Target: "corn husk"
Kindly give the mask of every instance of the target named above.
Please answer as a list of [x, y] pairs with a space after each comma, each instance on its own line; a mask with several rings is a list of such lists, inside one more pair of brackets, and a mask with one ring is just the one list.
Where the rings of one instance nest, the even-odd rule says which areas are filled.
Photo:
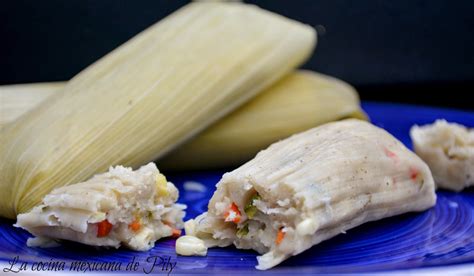
[[17, 214], [27, 211], [40, 202], [42, 197], [56, 187], [83, 181], [95, 173], [105, 171], [109, 166], [119, 164], [136, 168], [140, 165], [160, 157], [243, 103], [303, 62], [312, 51], [315, 43], [315, 31], [310, 27], [249, 5], [238, 3], [195, 2], [188, 5], [138, 35], [74, 77], [57, 96], [50, 97], [36, 108], [2, 129], [0, 133], [0, 190], [0, 215], [11, 218]]
[[61, 90], [64, 86], [66, 82], [46, 82], [44, 83], [36, 83], [26, 84], [8, 85], [0, 86], [0, 129], [4, 127], [7, 124], [15, 120], [26, 112], [31, 110], [42, 102], [48, 97], [56, 92]]
[[[358, 95], [355, 89], [346, 83], [333, 77], [310, 71], [301, 70], [290, 74], [283, 78], [250, 101], [212, 125], [188, 142], [166, 155], [159, 163], [161, 168], [176, 170], [201, 169], [214, 168], [238, 165], [253, 157], [257, 152], [272, 143], [285, 138], [295, 133], [332, 121], [348, 118], [368, 119], [366, 115], [360, 108]], [[23, 98], [22, 93], [34, 94], [36, 88], [34, 84], [27, 84], [24, 88], [20, 85], [4, 87], [0, 87], [0, 96], [2, 92], [10, 91], [8, 101], [13, 106], [21, 106], [15, 102]], [[50, 84], [50, 90], [60, 92], [57, 88], [65, 84], [64, 82], [37, 84], [39, 94], [50, 95], [42, 92]], [[20, 109], [14, 111], [20, 114]], [[14, 91], [18, 92], [15, 97]]]
[[361, 109], [358, 95], [355, 89], [346, 83], [333, 77], [309, 71], [297, 71], [282, 79], [246, 104], [217, 122], [208, 128], [194, 139], [176, 149], [157, 163], [162, 168], [179, 170], [186, 169], [192, 169], [213, 168], [238, 165], [243, 163], [254, 157], [256, 153], [273, 143], [294, 134], [328, 122], [348, 118], [368, 119]]

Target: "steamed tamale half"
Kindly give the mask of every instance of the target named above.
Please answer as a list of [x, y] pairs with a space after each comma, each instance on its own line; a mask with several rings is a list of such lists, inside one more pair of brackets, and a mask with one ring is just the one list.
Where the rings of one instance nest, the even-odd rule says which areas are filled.
[[[211, 168], [237, 165], [253, 157], [258, 151], [279, 140], [301, 131], [332, 121], [350, 117], [367, 119], [360, 107], [357, 92], [348, 84], [338, 79], [314, 72], [301, 70], [290, 74], [283, 78], [250, 101], [212, 125], [196, 137], [165, 156], [160, 162], [160, 167], [175, 170]], [[38, 90], [38, 94], [33, 96], [34, 100], [41, 95], [50, 95], [42, 91], [49, 86], [51, 91], [59, 93], [58, 87], [66, 83], [58, 82], [56, 83], [31, 84], [0, 87], [0, 97], [3, 93], [8, 96], [7, 102], [9, 106], [21, 108], [23, 110], [14, 110], [15, 114], [26, 111], [26, 107], [16, 102]]]
[[282, 79], [246, 104], [209, 127], [197, 137], [170, 153], [158, 163], [162, 168], [179, 169], [195, 169], [219, 167], [237, 165], [251, 159], [259, 151], [273, 143], [294, 134], [328, 122], [351, 117], [362, 119], [366, 119], [366, 115], [360, 108], [358, 95], [355, 89], [341, 80], [311, 71], [296, 71]]
[[253, 6], [235, 2], [195, 2], [184, 7], [138, 35], [74, 77], [58, 95], [49, 98], [34, 109], [0, 130], [0, 215], [12, 218], [38, 204], [43, 196], [56, 187], [83, 181], [95, 173], [106, 170], [109, 166], [119, 164], [135, 168], [151, 160], [158, 158], [255, 95], [259, 92], [303, 62], [311, 53], [315, 44], [315, 31], [310, 27]]

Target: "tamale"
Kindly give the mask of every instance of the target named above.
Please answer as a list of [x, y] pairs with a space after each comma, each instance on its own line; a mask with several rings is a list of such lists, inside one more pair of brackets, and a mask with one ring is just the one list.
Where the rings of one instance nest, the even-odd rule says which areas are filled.
[[317, 244], [364, 223], [409, 212], [423, 211], [435, 205], [436, 197], [433, 177], [427, 164], [394, 137], [384, 130], [369, 123], [354, 119], [329, 123], [297, 134], [273, 144], [259, 153], [251, 160], [240, 167], [223, 175], [208, 205], [208, 211], [185, 223], [185, 229], [192, 229], [191, 234], [203, 240], [207, 246], [227, 246], [232, 244], [241, 249], [252, 249], [259, 252], [257, 269], [268, 269], [288, 258], [299, 254]]
[[51, 95], [62, 89], [66, 82], [46, 82], [44, 83], [18, 84], [14, 85], [6, 85], [0, 86], [0, 128], [1, 128], [8, 123], [13, 121], [28, 111], [29, 111], [38, 105]]
[[[362, 119], [367, 119], [366, 115], [360, 108], [358, 95], [355, 89], [346, 83], [335, 78], [318, 73], [304, 70], [300, 70], [291, 73], [239, 108], [210, 126], [206, 130], [168, 154], [160, 162], [160, 167], [175, 170], [213, 168], [236, 165], [250, 159], [260, 150], [272, 143], [296, 133], [331, 121], [352, 117]], [[0, 95], [4, 92], [10, 91], [8, 100], [12, 106], [23, 107], [15, 102], [23, 98], [20, 94], [29, 89], [28, 93], [33, 94], [36, 89], [35, 84], [26, 84], [24, 88], [20, 89], [21, 85], [0, 87]], [[51, 83], [51, 89], [60, 92], [56, 87], [66, 84], [63, 82]], [[38, 88], [45, 88], [49, 83], [39, 84]], [[38, 89], [39, 94], [44, 94]], [[19, 109], [14, 111], [19, 114]]]
[[328, 122], [351, 117], [362, 119], [367, 119], [365, 113], [361, 110], [358, 95], [355, 89], [343, 81], [315, 72], [301, 70], [288, 75], [247, 103], [214, 124], [192, 140], [173, 151], [158, 162], [160, 167], [170, 169], [193, 169], [212, 168], [238, 165], [254, 157], [256, 153], [273, 143], [294, 134]]
[[111, 167], [108, 172], [96, 175], [87, 181], [57, 188], [43, 198], [42, 204], [35, 207], [28, 213], [19, 214], [15, 226], [25, 229], [36, 237], [27, 240], [27, 246], [49, 247], [56, 240], [70, 240], [94, 246], [118, 247], [125, 246], [133, 250], [144, 251], [151, 249], [157, 240], [164, 237], [179, 236], [182, 228], [186, 205], [176, 203], [179, 196], [178, 189], [161, 174], [154, 163], [150, 163], [135, 171], [121, 166]]
[[411, 127], [410, 132], [414, 150], [418, 156], [426, 162], [432, 171], [435, 182], [437, 187], [458, 192], [474, 185], [474, 128], [469, 128], [461, 124], [447, 121], [443, 119], [437, 119], [434, 123], [420, 126], [416, 125]]
[[39, 203], [42, 197], [56, 187], [79, 182], [113, 165], [121, 165], [134, 168], [160, 157], [243, 103], [306, 60], [314, 48], [316, 36], [313, 28], [261, 9], [255, 6], [234, 2], [196, 2], [187, 5], [158, 23], [152, 26], [81, 72], [70, 81], [59, 94], [42, 103], [36, 108], [0, 130], [0, 190], [0, 215], [14, 219], [16, 214], [26, 212]]

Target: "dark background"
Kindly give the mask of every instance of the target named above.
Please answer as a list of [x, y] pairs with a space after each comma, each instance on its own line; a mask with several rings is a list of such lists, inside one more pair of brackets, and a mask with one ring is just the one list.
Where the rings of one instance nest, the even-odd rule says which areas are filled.
[[[474, 90], [474, 1], [329, 1], [304, 0], [288, 1], [269, 0], [265, 1], [246, 1], [314, 26], [319, 31], [318, 44], [315, 54], [304, 67], [341, 78], [357, 88], [363, 100], [379, 100], [443, 106], [474, 110], [474, 101], [467, 99]], [[25, 1], [12, 0], [0, 2], [0, 84], [62, 80], [66, 80], [139, 32], [189, 1], [169, 1], [65, 0]]]

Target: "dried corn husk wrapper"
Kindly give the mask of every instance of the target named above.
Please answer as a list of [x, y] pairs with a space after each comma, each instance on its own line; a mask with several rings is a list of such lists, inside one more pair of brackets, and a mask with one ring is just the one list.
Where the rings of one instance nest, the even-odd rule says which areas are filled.
[[74, 77], [58, 95], [51, 97], [13, 123], [1, 129], [0, 140], [0, 216], [12, 218], [38, 204], [43, 196], [56, 187], [83, 181], [95, 173], [105, 171], [109, 166], [118, 164], [135, 167], [160, 157], [203, 129], [253, 96], [304, 61], [312, 51], [315, 43], [315, 31], [310, 27], [249, 5], [238, 3], [196, 2], [188, 5], [138, 35]]
[[7, 124], [13, 121], [28, 111], [29, 111], [41, 103], [50, 95], [55, 94], [63, 88], [66, 82], [46, 82], [48, 83], [43, 83], [21, 84], [0, 86], [0, 129], [4, 127]]
[[175, 169], [193, 169], [212, 168], [236, 165], [240, 164], [254, 157], [256, 153], [273, 143], [294, 134], [328, 122], [348, 118], [368, 119], [365, 113], [361, 110], [358, 95], [354, 88], [342, 81], [332, 77], [314, 72], [301, 70], [290, 74], [263, 92], [246, 104], [211, 126], [191, 141], [173, 151], [159, 162], [160, 167]]
[[[193, 139], [165, 156], [159, 163], [161, 168], [177, 170], [215, 168], [236, 165], [250, 159], [260, 150], [272, 143], [298, 132], [332, 121], [351, 117], [353, 118], [368, 119], [360, 108], [358, 94], [351, 86], [344, 82], [335, 78], [315, 72], [300, 70], [290, 74], [283, 78], [250, 101], [212, 125]], [[25, 109], [18, 101], [31, 94], [33, 99], [52, 94], [47, 92], [61, 93], [57, 88], [65, 84], [64, 82], [38, 84], [38, 89], [32, 84], [9, 86], [0, 87], [0, 97], [6, 91], [8, 105]], [[50, 92], [44, 89], [50, 84]], [[21, 110], [14, 110], [16, 115]], [[35, 89], [39, 93], [34, 95]]]

